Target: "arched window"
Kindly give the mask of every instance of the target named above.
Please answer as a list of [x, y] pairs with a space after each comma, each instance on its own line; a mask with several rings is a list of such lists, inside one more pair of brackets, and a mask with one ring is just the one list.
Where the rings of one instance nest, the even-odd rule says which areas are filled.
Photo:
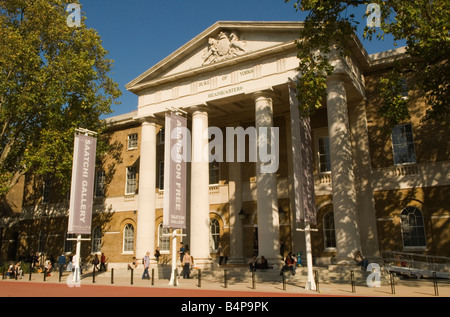
[[102, 231], [100, 227], [96, 226], [93, 231], [92, 236], [92, 252], [95, 253], [99, 252], [101, 251], [102, 239]]
[[324, 241], [324, 245], [325, 249], [329, 249], [336, 248], [336, 238], [335, 233], [334, 218], [334, 214], [332, 210], [326, 212], [323, 217], [323, 225]]
[[418, 208], [411, 206], [409, 206], [402, 210], [401, 215], [401, 223], [403, 243], [403, 247], [426, 247], [426, 241], [425, 230], [422, 212]]
[[164, 234], [166, 234], [170, 233], [168, 228], [164, 228], [163, 225], [163, 223], [160, 223], [158, 227], [158, 245], [160, 249], [160, 251], [170, 251], [170, 237], [168, 236], [164, 236]]
[[124, 229], [123, 238], [123, 252], [133, 252], [134, 240], [134, 228], [132, 224], [127, 224]]
[[218, 220], [216, 219], [210, 219], [210, 251], [217, 251], [219, 246], [220, 238], [220, 225]]

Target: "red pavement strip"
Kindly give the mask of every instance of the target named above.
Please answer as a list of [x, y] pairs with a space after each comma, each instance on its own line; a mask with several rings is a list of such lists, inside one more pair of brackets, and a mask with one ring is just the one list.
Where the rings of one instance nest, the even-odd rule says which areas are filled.
[[78, 287], [70, 287], [65, 284], [25, 282], [0, 281], [0, 297], [254, 297], [252, 298], [264, 297], [325, 297], [328, 295], [312, 294], [278, 293], [251, 291], [202, 290], [179, 288], [163, 288], [124, 286], [85, 285]]

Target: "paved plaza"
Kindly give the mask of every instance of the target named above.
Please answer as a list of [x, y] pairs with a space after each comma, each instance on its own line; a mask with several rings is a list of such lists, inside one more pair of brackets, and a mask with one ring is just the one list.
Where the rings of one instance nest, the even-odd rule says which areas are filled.
[[57, 271], [44, 279], [43, 273], [34, 273], [31, 277], [27, 275], [17, 280], [4, 278], [0, 282], [0, 297], [70, 297], [74, 296], [105, 297], [186, 297], [187, 295], [195, 297], [344, 297], [383, 297], [387, 298], [402, 297], [416, 297], [427, 298], [450, 297], [450, 281], [446, 279], [438, 279], [436, 285], [433, 279], [424, 278], [420, 279], [414, 278], [396, 278], [394, 286], [384, 282], [378, 287], [372, 287], [359, 283], [353, 286], [350, 281], [346, 283], [318, 283], [318, 290], [306, 290], [304, 283], [299, 282], [293, 283], [288, 280], [284, 285], [280, 282], [253, 282], [252, 280], [235, 282], [229, 280], [225, 286], [224, 281], [213, 281], [206, 279], [200, 281], [196, 278], [187, 279], [177, 278], [177, 286], [169, 285], [169, 280], [165, 279], [141, 280], [142, 270], [136, 270], [131, 278], [130, 271], [117, 272], [112, 275], [110, 271], [97, 273], [94, 279], [91, 271], [83, 274], [78, 287], [71, 282], [72, 278], [69, 272], [64, 272], [60, 280]]

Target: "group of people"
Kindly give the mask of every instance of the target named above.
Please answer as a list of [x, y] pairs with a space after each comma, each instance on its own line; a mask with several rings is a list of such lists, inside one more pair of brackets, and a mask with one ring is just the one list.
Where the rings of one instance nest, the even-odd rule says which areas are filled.
[[21, 267], [21, 263], [20, 261], [15, 264], [13, 263], [15, 262], [11, 262], [8, 268], [8, 270], [6, 274], [10, 279], [17, 278], [22, 278], [23, 276], [23, 272]]
[[[103, 271], [101, 270], [107, 271], [106, 266], [106, 257], [104, 253], [102, 253], [100, 258], [99, 258], [97, 253], [96, 252], [92, 261], [93, 267], [98, 271]], [[100, 267], [98, 266], [100, 263]]]
[[[190, 254], [189, 249], [187, 245], [185, 246], [180, 242], [180, 248], [178, 252], [183, 270], [182, 272], [183, 278], [190, 278], [190, 271], [193, 266], [194, 262], [193, 258]], [[151, 279], [148, 271], [150, 266], [150, 252], [146, 252], [146, 255], [143, 257], [142, 262], [144, 269], [142, 276], [142, 279]], [[138, 261], [137, 261], [136, 257], [133, 257], [132, 262], [128, 264], [128, 269], [136, 269], [138, 265]], [[159, 248], [156, 248], [154, 255], [158, 264], [159, 261], [160, 253]]]
[[269, 268], [268, 262], [266, 258], [263, 256], [262, 255], [259, 259], [257, 255], [255, 255], [249, 260], [248, 264], [251, 272], [252, 271], [256, 271], [257, 269], [264, 270]]
[[286, 256], [284, 260], [284, 264], [281, 270], [280, 275], [280, 276], [284, 274], [283, 273], [287, 271], [291, 271], [292, 275], [295, 275], [296, 271], [296, 264], [297, 260], [293, 253], [291, 252], [289, 252], [287, 256]]

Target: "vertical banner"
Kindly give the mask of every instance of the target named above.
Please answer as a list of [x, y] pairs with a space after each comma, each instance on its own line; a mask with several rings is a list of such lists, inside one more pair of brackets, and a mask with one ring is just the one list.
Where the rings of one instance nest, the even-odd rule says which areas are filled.
[[80, 134], [75, 136], [73, 160], [71, 191], [69, 213], [68, 233], [77, 234], [91, 234], [92, 211], [93, 199], [94, 178], [95, 174], [96, 145], [97, 141], [95, 137]]
[[316, 223], [316, 214], [312, 156], [312, 147], [310, 121], [309, 118], [302, 117], [299, 113], [297, 96], [296, 95], [296, 88], [289, 86], [290, 110], [292, 140], [294, 193], [294, 201], [296, 212], [296, 222]]
[[163, 226], [176, 229], [186, 229], [186, 169], [188, 137], [187, 130], [187, 119], [175, 113], [166, 114], [165, 123], [165, 151], [164, 174], [164, 199]]

